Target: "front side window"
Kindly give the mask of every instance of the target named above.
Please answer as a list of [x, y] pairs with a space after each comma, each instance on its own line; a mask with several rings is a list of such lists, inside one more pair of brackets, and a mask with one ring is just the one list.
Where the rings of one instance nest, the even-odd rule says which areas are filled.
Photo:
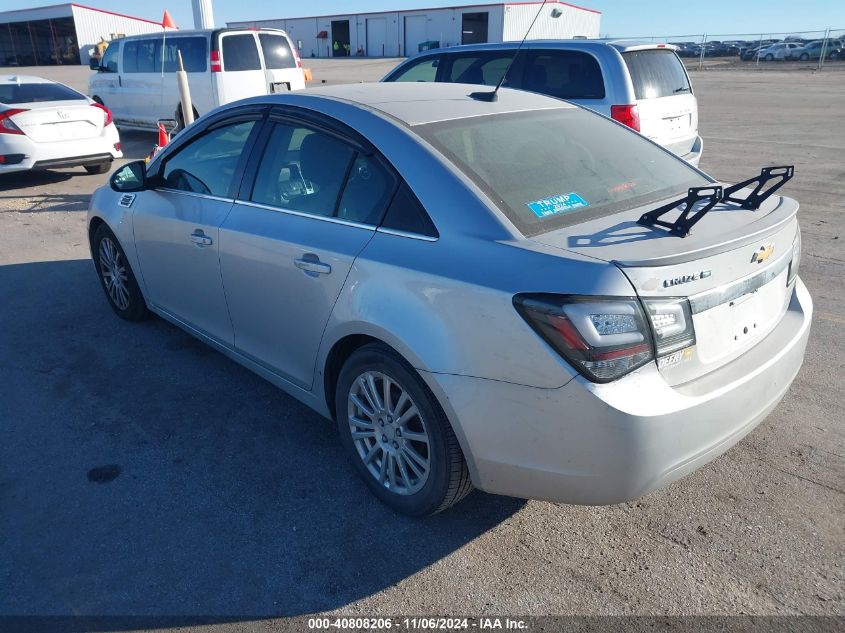
[[529, 236], [686, 193], [689, 187], [707, 185], [709, 181], [686, 163], [632, 131], [587, 110], [567, 106], [559, 109], [481, 116], [416, 126], [414, 130], [428, 141], [487, 193], [523, 234]]
[[439, 63], [439, 57], [432, 57], [423, 59], [404, 68], [397, 74], [391, 77], [389, 81], [402, 82], [435, 82]]
[[591, 54], [579, 51], [552, 50], [550, 51], [532, 51], [527, 55], [523, 76], [522, 89], [564, 99], [601, 99], [605, 97], [605, 90], [603, 76], [599, 63]]
[[274, 127], [256, 175], [256, 179], [250, 199], [254, 202], [325, 217], [333, 217], [366, 224], [377, 224], [393, 191], [393, 180], [391, 174], [377, 159], [360, 154], [352, 147], [334, 136], [306, 127], [277, 123]]
[[212, 129], [180, 150], [171, 157], [166, 158], [162, 174], [164, 187], [181, 191], [221, 197], [233, 197], [234, 176], [244, 148], [256, 121], [244, 121]]
[[222, 38], [223, 67], [225, 71], [237, 71], [260, 70], [261, 65], [255, 39], [251, 33], [246, 34], [228, 35]]
[[116, 42], [112, 42], [106, 49], [101, 60], [101, 69], [105, 72], [110, 72], [114, 73], [118, 72], [118, 58], [120, 45]]
[[287, 69], [296, 67], [296, 61], [287, 39], [281, 35], [275, 35], [264, 33], [260, 33], [259, 37], [264, 57], [266, 68], [271, 69]]
[[677, 95], [692, 92], [683, 64], [674, 52], [666, 49], [660, 50], [648, 50], [625, 52], [622, 56], [629, 70], [637, 100], [657, 98]]

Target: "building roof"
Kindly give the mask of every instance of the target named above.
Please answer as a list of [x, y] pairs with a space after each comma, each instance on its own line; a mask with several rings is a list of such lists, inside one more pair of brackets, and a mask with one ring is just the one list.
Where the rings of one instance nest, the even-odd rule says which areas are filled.
[[71, 2], [72, 3], [64, 3], [32, 7], [28, 8], [0, 11], [0, 21], [9, 21], [6, 16], [11, 17], [12, 14], [20, 13], [35, 12], [41, 10], [56, 9], [67, 8], [70, 14], [73, 8], [77, 8], [104, 14], [112, 15], [123, 18], [135, 20], [152, 24], [160, 25], [160, 22], [153, 20], [128, 15]]
[[[262, 18], [251, 20], [241, 20], [229, 22], [226, 24], [241, 24], [279, 20], [294, 20], [327, 18], [345, 15], [378, 15], [390, 13], [406, 13], [443, 10], [477, 8], [489, 6], [505, 6], [538, 5], [542, 4], [542, 0], [532, 0], [521, 2], [489, 2], [465, 5], [433, 7], [398, 9], [364, 12], [351, 11], [346, 13], [338, 13], [291, 17], [275, 18]], [[546, 0], [547, 5], [560, 5], [601, 15], [601, 11], [558, 0]]]

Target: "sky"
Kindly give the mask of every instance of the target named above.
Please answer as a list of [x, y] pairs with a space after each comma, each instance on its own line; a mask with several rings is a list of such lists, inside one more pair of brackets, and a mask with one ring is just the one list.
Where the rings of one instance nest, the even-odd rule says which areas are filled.
[[[573, 0], [575, 4], [602, 11], [601, 35], [610, 37], [709, 34], [797, 33], [801, 31], [822, 30], [828, 27], [845, 30], [845, 0], [582, 0]], [[223, 27], [227, 21], [296, 17], [342, 13], [421, 8], [484, 3], [476, 0], [327, 0], [312, 2], [286, 0], [213, 0], [215, 23]], [[122, 0], [80, 0], [77, 3], [160, 21], [164, 9], [168, 9], [178, 26], [193, 29], [191, 0], [149, 0], [139, 3]], [[59, 3], [63, 0], [2, 0], [2, 10], [36, 7]]]

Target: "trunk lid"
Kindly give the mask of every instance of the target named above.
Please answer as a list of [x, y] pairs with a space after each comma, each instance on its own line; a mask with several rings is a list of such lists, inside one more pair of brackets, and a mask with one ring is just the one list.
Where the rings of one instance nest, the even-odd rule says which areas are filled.
[[[657, 203], [582, 223], [533, 237], [538, 242], [613, 263], [626, 275], [641, 298], [689, 298], [695, 332], [696, 345], [658, 360], [658, 367], [671, 385], [687, 382], [727, 364], [755, 345], [774, 329], [786, 311], [791, 293], [786, 282], [798, 228], [796, 200], [772, 195], [758, 210], [744, 210], [731, 203], [720, 203], [701, 219], [686, 238], [675, 237], [663, 229], [639, 226], [636, 222], [643, 212], [659, 207]], [[674, 210], [663, 219], [673, 219]]]
[[29, 108], [25, 111], [14, 115], [11, 120], [33, 141], [47, 143], [87, 139], [97, 137], [102, 133], [104, 120], [104, 111], [85, 102], [73, 100], [67, 101], [42, 102], [37, 104], [22, 104], [14, 107]]

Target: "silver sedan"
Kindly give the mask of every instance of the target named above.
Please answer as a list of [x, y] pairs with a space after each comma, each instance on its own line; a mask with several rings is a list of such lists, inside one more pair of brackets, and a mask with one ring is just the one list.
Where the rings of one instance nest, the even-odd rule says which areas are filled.
[[88, 220], [91, 251], [106, 296], [117, 316], [134, 321], [156, 313], [261, 375], [336, 423], [352, 462], [373, 493], [399, 512], [422, 516], [448, 508], [475, 487], [494, 493], [571, 503], [606, 504], [628, 501], [679, 478], [722, 453], [764, 419], [785, 393], [802, 363], [813, 305], [797, 273], [801, 254], [796, 201], [771, 193], [791, 176], [791, 168], [770, 169], [734, 188], [723, 185], [633, 131], [590, 111], [545, 96], [502, 89], [495, 100], [476, 93], [478, 85], [384, 83], [330, 87], [301, 94], [260, 97], [225, 106], [199, 119], [151, 162], [126, 164], [92, 198]]

